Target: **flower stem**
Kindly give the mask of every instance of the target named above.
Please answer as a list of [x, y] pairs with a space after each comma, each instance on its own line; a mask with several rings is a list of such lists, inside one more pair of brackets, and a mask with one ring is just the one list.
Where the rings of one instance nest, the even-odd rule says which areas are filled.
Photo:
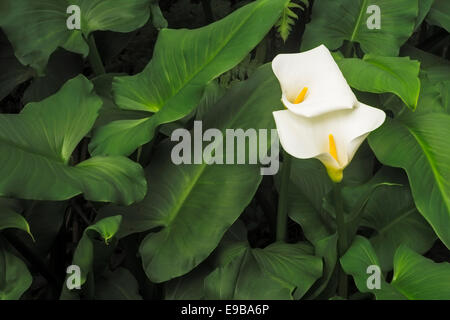
[[283, 154], [283, 163], [281, 175], [281, 182], [279, 195], [278, 206], [277, 220], [276, 239], [278, 241], [286, 241], [287, 237], [288, 205], [288, 190], [290, 178], [291, 164], [291, 157], [288, 153], [284, 151]]
[[346, 41], [346, 42], [343, 47], [343, 54], [345, 58], [352, 58], [353, 56], [354, 49], [353, 44], [351, 41]]
[[88, 39], [89, 49], [89, 54], [88, 58], [91, 66], [96, 76], [102, 75], [106, 73], [105, 69], [96, 45], [95, 39], [93, 34], [91, 34]]
[[[338, 236], [338, 249], [339, 257], [342, 257], [346, 251], [348, 247], [347, 234], [344, 212], [343, 207], [343, 202], [341, 190], [341, 185], [338, 183], [336, 183], [334, 189], [335, 210], [336, 216], [336, 220]], [[342, 268], [343, 267], [339, 267], [339, 280], [338, 293], [340, 297], [347, 298], [348, 293], [348, 281], [347, 276]]]

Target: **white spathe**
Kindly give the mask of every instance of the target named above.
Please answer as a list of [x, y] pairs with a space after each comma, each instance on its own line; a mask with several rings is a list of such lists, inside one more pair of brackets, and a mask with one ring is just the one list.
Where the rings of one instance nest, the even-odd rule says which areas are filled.
[[[277, 111], [273, 113], [277, 128], [280, 141], [285, 151], [293, 157], [303, 159], [316, 158], [320, 160], [325, 166], [331, 179], [335, 182], [341, 182], [343, 175], [343, 170], [351, 161], [357, 150], [369, 133], [382, 125], [385, 120], [386, 115], [384, 111], [369, 106], [359, 102], [356, 108], [352, 109], [335, 111], [311, 118], [300, 116], [288, 110]], [[330, 134], [334, 138], [337, 156], [337, 161], [332, 155], [330, 148]]]
[[[282, 101], [287, 109], [296, 114], [306, 117], [312, 117], [333, 111], [345, 109], [353, 109], [357, 104], [357, 100], [339, 68], [333, 58], [330, 52], [324, 45], [320, 46], [308, 51], [296, 54], [281, 54], [276, 56], [272, 63], [272, 68], [281, 85], [282, 93]], [[297, 104], [293, 103], [304, 87], [308, 88], [304, 101]]]

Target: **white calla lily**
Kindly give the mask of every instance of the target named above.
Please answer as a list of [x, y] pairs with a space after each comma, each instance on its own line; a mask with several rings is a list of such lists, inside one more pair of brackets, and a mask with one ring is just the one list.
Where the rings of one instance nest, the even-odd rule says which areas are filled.
[[385, 120], [386, 115], [382, 110], [368, 106], [362, 103], [358, 103], [357, 107], [353, 109], [335, 111], [315, 117], [311, 118], [300, 116], [288, 110], [277, 111], [273, 113], [275, 120], [280, 141], [285, 151], [294, 157], [302, 159], [315, 158], [319, 159], [325, 166], [331, 179], [335, 182], [340, 182], [343, 177], [343, 171], [350, 162], [355, 154], [357, 150], [369, 133], [382, 125]]
[[324, 45], [323, 45], [308, 51], [296, 54], [281, 54], [275, 57], [272, 63], [273, 70], [281, 85], [283, 103], [287, 109], [296, 114], [306, 117], [315, 117], [333, 111], [345, 109], [353, 109], [357, 104], [357, 100], [339, 68], [333, 58], [330, 52]]

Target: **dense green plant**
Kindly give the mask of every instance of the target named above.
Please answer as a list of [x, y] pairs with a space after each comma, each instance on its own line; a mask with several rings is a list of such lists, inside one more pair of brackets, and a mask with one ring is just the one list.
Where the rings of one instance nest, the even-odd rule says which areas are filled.
[[[198, 1], [114, 0], [1, 0], [0, 11], [0, 299], [328, 299], [340, 297], [354, 299], [450, 299], [450, 69], [449, 56], [450, 8], [447, 0], [313, 0]], [[169, 136], [178, 128], [193, 130], [195, 120], [201, 120], [204, 129], [276, 129], [272, 112], [283, 109], [280, 85], [269, 64], [277, 54], [301, 52], [323, 44], [328, 48], [359, 101], [386, 111], [387, 119], [363, 144], [337, 184], [331, 181], [324, 166], [317, 159], [297, 160], [283, 153], [282, 170], [275, 176], [261, 176], [259, 164], [174, 164], [170, 158], [174, 145]], [[81, 28], [72, 30], [66, 26], [68, 5], [80, 6]], [[367, 267], [374, 265], [381, 267], [381, 289], [369, 289]], [[81, 267], [80, 290], [67, 288], [69, 264]], [[368, 5], [379, 7], [381, 28], [368, 28]]]

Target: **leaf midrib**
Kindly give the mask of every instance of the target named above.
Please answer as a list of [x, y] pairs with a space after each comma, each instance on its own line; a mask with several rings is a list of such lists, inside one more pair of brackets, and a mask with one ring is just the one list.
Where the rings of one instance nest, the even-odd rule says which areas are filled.
[[354, 42], [357, 35], [358, 30], [359, 30], [364, 12], [364, 10], [363, 10], [367, 5], [368, 0], [363, 0], [359, 15], [357, 19], [356, 24], [351, 36], [350, 41], [353, 42]]
[[[172, 223], [178, 216], [180, 210], [192, 192], [195, 186], [202, 175], [205, 169], [209, 166], [211, 166], [204, 162], [198, 166], [201, 166], [197, 174], [191, 179], [191, 183], [189, 183], [188, 188], [183, 189], [185, 190], [181, 197], [178, 197], [180, 200], [174, 210], [171, 211], [168, 216], [173, 218], [168, 220], [165, 227], [169, 227]], [[229, 128], [233, 126], [236, 121], [240, 119], [240, 114], [244, 112], [248, 103], [249, 99], [244, 105], [240, 107], [238, 111], [230, 122], [226, 125], [224, 124], [221, 131], [223, 133], [224, 128]], [[263, 87], [265, 83], [271, 81], [271, 79], [267, 78], [259, 86]], [[221, 143], [222, 147], [223, 147], [223, 142]]]
[[430, 167], [436, 182], [439, 191], [446, 206], [448, 212], [450, 212], [450, 200], [446, 196], [445, 189], [442, 183], [442, 178], [433, 161], [432, 162], [433, 158], [428, 151], [426, 147], [426, 145], [418, 135], [410, 127], [403, 123], [403, 124], [410, 133], [414, 138], [420, 147], [428, 161], [426, 162], [428, 163]]
[[[182, 90], [186, 88], [195, 77], [209, 66], [232, 40], [234, 37], [250, 19], [254, 15], [255, 11], [261, 7], [263, 3], [265, 3], [268, 1], [262, 1], [255, 5], [253, 9], [249, 12], [248, 16], [244, 19], [242, 21], [232, 33], [230, 33], [228, 38], [224, 41], [222, 46], [217, 49], [206, 62], [206, 63], [199, 67], [190, 77], [186, 78], [185, 82], [182, 83], [178, 89], [172, 92], [172, 96], [167, 98], [160, 107], [159, 111], [166, 106], [170, 100], [174, 99], [175, 97], [179, 95]], [[143, 103], [144, 106], [148, 107], [147, 103]]]

